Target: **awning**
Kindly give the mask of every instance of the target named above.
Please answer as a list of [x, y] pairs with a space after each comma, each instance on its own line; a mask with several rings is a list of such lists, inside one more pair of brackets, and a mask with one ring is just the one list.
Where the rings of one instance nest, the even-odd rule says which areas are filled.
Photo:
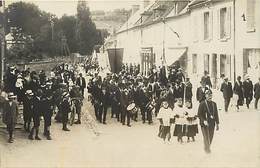
[[186, 46], [185, 48], [167, 48], [165, 52], [165, 56], [166, 64], [167, 66], [171, 66], [173, 64], [178, 60], [184, 55], [186, 54], [187, 50]]

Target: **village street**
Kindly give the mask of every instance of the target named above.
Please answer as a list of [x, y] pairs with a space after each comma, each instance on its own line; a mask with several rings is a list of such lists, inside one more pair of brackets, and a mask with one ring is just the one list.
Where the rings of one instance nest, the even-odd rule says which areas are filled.
[[[101, 133], [97, 137], [85, 122], [81, 125], [73, 125], [70, 132], [65, 132], [61, 130], [62, 126], [54, 122], [52, 126], [52, 132], [53, 140], [49, 141], [44, 139], [40, 141], [31, 141], [27, 139], [27, 134], [22, 130], [17, 130], [15, 134], [15, 143], [8, 145], [5, 131], [1, 128], [0, 137], [0, 168], [13, 167], [248, 167], [260, 167], [260, 145], [259, 141], [260, 135], [260, 112], [255, 110], [249, 110], [244, 109], [239, 112], [233, 111], [226, 113], [219, 111], [220, 119], [220, 129], [215, 135], [213, 142], [211, 154], [205, 154], [203, 148], [203, 144], [201, 132], [196, 136], [196, 142], [179, 144], [174, 136], [171, 144], [164, 144], [162, 140], [157, 137], [159, 123], [157, 121], [152, 125], [144, 124], [140, 121], [138, 122], [132, 122], [132, 127], [123, 126], [110, 117], [110, 113], [108, 113], [108, 118], [107, 125], [97, 124], [97, 130]], [[89, 113], [93, 116], [93, 109], [89, 103], [85, 103], [83, 113]]]

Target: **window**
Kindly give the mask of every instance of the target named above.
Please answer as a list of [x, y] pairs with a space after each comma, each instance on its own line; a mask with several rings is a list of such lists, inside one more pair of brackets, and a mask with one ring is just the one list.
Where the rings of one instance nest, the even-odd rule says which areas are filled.
[[211, 72], [212, 80], [213, 88], [216, 88], [217, 80], [217, 68], [218, 70], [217, 65], [217, 54], [213, 53], [215, 54], [212, 54], [212, 61]]
[[[248, 74], [253, 77], [256, 76], [260, 76], [260, 48], [256, 49], [244, 49], [243, 54], [243, 69], [244, 75], [247, 74]], [[252, 80], [257, 80], [257, 78], [256, 78]]]
[[192, 54], [192, 64], [193, 66], [192, 71], [195, 75], [197, 72], [197, 54]]
[[209, 54], [204, 54], [204, 71], [210, 72], [209, 71]]
[[226, 59], [227, 59], [225, 54], [220, 54], [220, 75], [223, 74], [226, 76]]
[[226, 34], [226, 29], [225, 31], [226, 23], [226, 15], [227, 11], [226, 13], [226, 8], [222, 8], [220, 11], [220, 37], [221, 39], [225, 38]]
[[254, 32], [255, 30], [255, 5], [256, 7], [255, 2], [255, 0], [247, 0], [247, 9], [246, 14], [247, 30], [249, 32]]
[[209, 18], [209, 12], [205, 12], [204, 15], [204, 40], [210, 39], [209, 38], [210, 25]]
[[198, 29], [199, 25], [198, 24], [198, 16], [196, 15], [194, 15], [192, 20], [193, 22], [193, 41], [196, 42], [198, 41]]
[[231, 30], [231, 7], [227, 7], [229, 8], [221, 8], [219, 12], [219, 20], [220, 32], [219, 30], [220, 39], [223, 39], [230, 38]]

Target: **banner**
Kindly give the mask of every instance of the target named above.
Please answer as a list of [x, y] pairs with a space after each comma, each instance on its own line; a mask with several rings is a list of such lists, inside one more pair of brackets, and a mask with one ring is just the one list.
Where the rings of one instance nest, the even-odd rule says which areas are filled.
[[117, 73], [120, 72], [121, 69], [123, 64], [123, 48], [116, 48], [112, 49], [107, 49], [109, 61], [111, 69], [111, 72]]

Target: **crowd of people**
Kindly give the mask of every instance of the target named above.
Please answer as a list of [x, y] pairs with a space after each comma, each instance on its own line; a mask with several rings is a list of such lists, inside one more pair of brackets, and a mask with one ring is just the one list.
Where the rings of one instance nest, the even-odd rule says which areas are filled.
[[[218, 130], [219, 121], [217, 104], [212, 99], [212, 83], [208, 72], [206, 70], [200, 81], [201, 86], [196, 89], [196, 99], [199, 105], [198, 109], [193, 109], [193, 86], [189, 78], [186, 78], [182, 70], [179, 66], [174, 66], [169, 68], [169, 75], [165, 74], [165, 67], [158, 70], [154, 68], [150, 71], [148, 76], [140, 75], [140, 66], [130, 66], [125, 65], [119, 73], [108, 73], [102, 76], [95, 70], [87, 86], [90, 95], [90, 99], [95, 111], [96, 120], [106, 125], [107, 111], [111, 107], [111, 118], [114, 118], [123, 125], [131, 126], [132, 121], [136, 122], [141, 113], [140, 120], [144, 123], [152, 124], [155, 118], [160, 120], [159, 137], [170, 140], [171, 139], [170, 126], [174, 124], [173, 136], [176, 136], [178, 142], [183, 143], [183, 137], [187, 135], [187, 142], [195, 141], [195, 137], [198, 132], [198, 123], [202, 128], [202, 132], [205, 144], [205, 152], [210, 153], [210, 147], [213, 137], [215, 128]], [[223, 81], [218, 89], [223, 93], [225, 105], [225, 110], [227, 113], [230, 100], [233, 96], [233, 93], [239, 96], [243, 95], [242, 99], [246, 98], [246, 102], [248, 109], [254, 93], [255, 99], [255, 108], [257, 108], [257, 103], [259, 99], [259, 89], [260, 81], [253, 86], [248, 76], [244, 82], [239, 85], [243, 93], [239, 93], [237, 81], [234, 88], [228, 78], [222, 75]], [[237, 109], [241, 104], [241, 98], [238, 98]], [[249, 82], [251, 86], [249, 87]]]
[[[53, 114], [56, 113], [55, 118], [57, 122], [62, 122], [62, 130], [66, 131], [70, 131], [68, 128], [68, 116], [72, 109], [72, 105], [75, 105], [77, 116], [77, 120], [75, 124], [81, 124], [81, 111], [82, 101], [84, 97], [84, 90], [86, 87], [86, 80], [78, 70], [78, 67], [71, 64], [63, 63], [53, 68], [48, 76], [43, 69], [38, 74], [36, 71], [32, 71], [28, 68], [22, 71], [13, 66], [8, 68], [4, 77], [4, 84], [1, 89], [1, 95], [0, 97], [2, 120], [7, 126], [9, 137], [8, 143], [12, 143], [14, 140], [13, 136], [19, 113], [19, 106], [22, 107], [23, 115], [24, 130], [29, 133], [28, 138], [31, 140], [41, 140], [39, 133], [40, 122], [43, 117], [44, 123], [44, 129], [43, 134], [48, 140], [52, 140], [50, 130]], [[31, 122], [33, 122], [33, 126], [31, 126]]]
[[[85, 87], [88, 91], [88, 99], [94, 107], [95, 116], [97, 121], [103, 124], [107, 124], [107, 115], [108, 109], [111, 109], [111, 118], [115, 118], [120, 123], [129, 127], [140, 118], [143, 123], [152, 124], [155, 119], [160, 121], [160, 124], [158, 136], [166, 142], [171, 140], [171, 128], [174, 128], [172, 135], [176, 137], [178, 142], [183, 143], [183, 137], [187, 136], [187, 142], [195, 141], [195, 137], [198, 132], [198, 125], [200, 125], [204, 140], [205, 151], [210, 154], [210, 145], [212, 141], [215, 128], [218, 130], [219, 121], [217, 104], [212, 99], [212, 82], [206, 70], [200, 81], [201, 86], [196, 89], [196, 99], [199, 105], [199, 109], [194, 109], [193, 102], [193, 86], [189, 78], [185, 77], [183, 70], [177, 65], [169, 67], [167, 75], [165, 67], [158, 69], [154, 68], [150, 71], [148, 76], [141, 75], [140, 70], [140, 66], [134, 66], [124, 65], [119, 73], [113, 73], [109, 72], [102, 74], [100, 67], [96, 64], [90, 63], [86, 63], [84, 67], [87, 74], [91, 77], [89, 81], [86, 81], [82, 74], [78, 72], [77, 67], [72, 65], [64, 63], [56, 66], [51, 72], [48, 77], [43, 69], [38, 73], [29, 69], [20, 71], [14, 67], [10, 67], [6, 73], [0, 101], [3, 121], [6, 124], [9, 135], [9, 142], [13, 143], [13, 134], [18, 115], [18, 105], [23, 106], [23, 112], [24, 128], [28, 135], [29, 139], [41, 140], [39, 133], [40, 120], [43, 116], [44, 124], [44, 135], [49, 140], [51, 140], [50, 128], [54, 112], [57, 112], [55, 118], [57, 122], [62, 122], [62, 130], [69, 131], [68, 126], [68, 119], [73, 100], [77, 100], [75, 102], [77, 117], [75, 124], [81, 124], [81, 108]], [[237, 95], [237, 109], [244, 104], [244, 98], [248, 109], [254, 95], [256, 110], [260, 94], [260, 79], [254, 86], [248, 75], [243, 83], [239, 75], [233, 87], [228, 78], [222, 75], [223, 81], [218, 89], [223, 93], [225, 108], [226, 113], [227, 111], [233, 94]], [[30, 126], [33, 120], [33, 127]]]
[[[178, 142], [183, 143], [183, 136], [187, 136], [187, 142], [195, 141], [195, 137], [198, 132], [198, 126], [197, 115], [192, 108], [192, 85], [189, 78], [185, 78], [181, 68], [177, 66], [170, 68], [168, 77], [165, 77], [165, 72], [162, 68], [161, 71], [151, 70], [150, 75], [147, 77], [140, 75], [140, 70], [138, 66], [123, 66], [122, 70], [117, 74], [115, 73], [108, 73], [104, 76], [100, 76], [98, 72], [94, 71], [87, 87], [90, 97], [91, 102], [94, 107], [96, 120], [106, 125], [106, 121], [108, 108], [111, 108], [111, 118], [114, 118], [123, 125], [131, 126], [131, 121], [138, 122], [139, 113], [141, 113], [140, 120], [144, 123], [152, 124], [155, 120], [160, 119], [160, 121], [170, 127], [170, 121], [175, 123], [175, 129], [173, 135], [177, 137]], [[163, 113], [166, 111], [171, 111], [171, 116], [175, 116], [171, 120], [167, 120], [167, 125], [164, 121], [163, 117], [168, 115]], [[158, 136], [166, 140], [166, 133], [161, 125]]]
[[260, 78], [258, 78], [258, 82], [257, 82], [253, 85], [249, 75], [246, 75], [244, 81], [240, 80], [242, 79], [241, 76], [238, 76], [233, 88], [231, 82], [229, 81], [227, 77], [223, 76], [223, 81], [221, 85], [220, 90], [223, 94], [225, 110], [227, 113], [230, 104], [231, 98], [232, 100], [233, 95], [235, 95], [234, 98], [236, 101], [236, 107], [238, 112], [240, 108], [239, 107], [244, 105], [244, 103], [249, 110], [250, 106], [254, 96], [255, 99], [254, 104], [254, 108], [257, 109], [258, 109], [258, 103], [260, 96]]

